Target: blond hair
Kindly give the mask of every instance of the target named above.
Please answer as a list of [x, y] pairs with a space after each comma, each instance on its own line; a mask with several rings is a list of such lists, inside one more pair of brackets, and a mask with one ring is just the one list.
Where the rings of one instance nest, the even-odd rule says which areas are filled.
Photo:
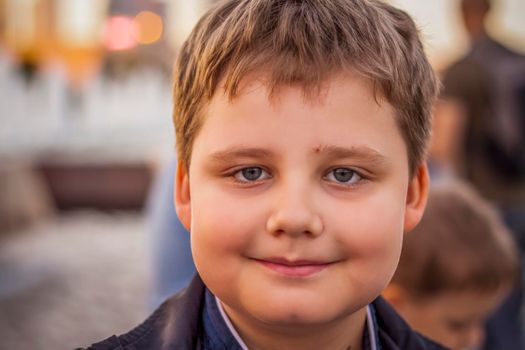
[[384, 97], [397, 111], [396, 120], [406, 144], [411, 173], [425, 157], [431, 126], [431, 112], [437, 91], [436, 78], [423, 50], [418, 31], [412, 19], [404, 12], [380, 1], [368, 0], [226, 0], [218, 3], [202, 17], [182, 47], [174, 70], [174, 120], [179, 160], [189, 169], [193, 142], [203, 122], [202, 113], [216, 91], [220, 82], [224, 82], [224, 90], [231, 100], [236, 96], [241, 80], [251, 73], [262, 71], [266, 74], [268, 90], [273, 91], [281, 85], [299, 85], [306, 94], [315, 93], [328, 78], [340, 72], [352, 70], [370, 79], [373, 83], [376, 96]]

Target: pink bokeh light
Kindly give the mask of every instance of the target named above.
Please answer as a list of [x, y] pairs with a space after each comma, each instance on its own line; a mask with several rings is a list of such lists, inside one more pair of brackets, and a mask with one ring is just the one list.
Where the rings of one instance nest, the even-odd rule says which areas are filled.
[[104, 45], [108, 50], [115, 51], [119, 51], [132, 49], [138, 45], [139, 29], [132, 18], [125, 16], [112, 16], [107, 19], [103, 33], [103, 39]]

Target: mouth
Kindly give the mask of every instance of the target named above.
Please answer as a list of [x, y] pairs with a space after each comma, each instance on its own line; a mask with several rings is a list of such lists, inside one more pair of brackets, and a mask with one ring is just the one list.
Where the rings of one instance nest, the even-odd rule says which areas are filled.
[[335, 262], [318, 261], [308, 260], [296, 260], [292, 261], [282, 258], [266, 258], [264, 259], [253, 259], [257, 262], [267, 268], [287, 277], [294, 277], [298, 278], [303, 277], [307, 277], [319, 273], [335, 263]]

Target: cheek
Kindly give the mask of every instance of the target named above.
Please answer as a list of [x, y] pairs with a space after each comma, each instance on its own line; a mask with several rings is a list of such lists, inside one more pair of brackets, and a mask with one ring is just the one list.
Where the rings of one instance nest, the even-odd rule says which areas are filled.
[[197, 271], [208, 287], [215, 293], [219, 292], [228, 286], [235, 278], [238, 272], [235, 266], [235, 252], [242, 251], [244, 245], [246, 245], [246, 240], [235, 228], [234, 222], [237, 215], [230, 203], [224, 201], [219, 203], [211, 195], [202, 195], [205, 191], [199, 190], [199, 194], [192, 197], [192, 215], [191, 238], [191, 246], [192, 254]]
[[373, 255], [377, 254], [382, 255], [391, 251], [397, 255], [396, 251], [400, 249], [403, 232], [403, 220], [404, 208], [401, 203], [396, 203], [396, 197], [390, 198], [383, 198], [383, 196], [378, 196], [352, 206], [345, 215], [334, 216], [334, 220], [340, 221], [338, 227], [345, 227], [347, 233], [342, 236], [347, 241], [345, 245], [350, 249], [355, 250], [354, 254], [361, 255]]
[[419, 304], [406, 303], [406, 309], [402, 310], [402, 315], [415, 329], [432, 338], [443, 341], [443, 337], [447, 338], [447, 333], [443, 324], [440, 320], [442, 316], [440, 310], [432, 307]]
[[461, 341], [462, 335], [452, 331], [447, 326], [443, 320], [447, 317], [438, 310], [434, 310], [431, 312], [427, 312], [420, 315], [418, 324], [421, 325], [420, 331], [424, 334], [448, 347], [455, 348], [461, 348]]
[[260, 228], [264, 218], [261, 208], [256, 206], [255, 201], [247, 202], [242, 200], [228, 192], [217, 187], [204, 185], [192, 194], [192, 249], [196, 255], [201, 252], [206, 254], [206, 258], [227, 255], [220, 258], [228, 258], [228, 254], [235, 253], [240, 254], [251, 245], [253, 238]]
[[346, 215], [334, 215], [333, 220], [337, 223], [337, 227], [342, 228], [338, 235], [340, 246], [345, 247], [347, 256], [351, 258], [354, 265], [358, 266], [360, 271], [368, 271], [372, 275], [379, 275], [384, 277], [377, 279], [377, 282], [386, 284], [391, 278], [397, 266], [401, 252], [403, 233], [403, 220], [404, 206], [399, 200], [399, 195], [388, 195], [382, 192], [381, 194], [369, 197], [364, 201], [354, 204], [348, 208]]
[[207, 286], [215, 294], [227, 299], [229, 295], [240, 293], [243, 279], [246, 274], [246, 265], [243, 256], [247, 256], [256, 244], [256, 237], [261, 234], [261, 228], [263, 228], [264, 216], [260, 206], [253, 205], [252, 201], [243, 201], [215, 187], [203, 185], [192, 195], [192, 219], [191, 242], [192, 253], [197, 270]]

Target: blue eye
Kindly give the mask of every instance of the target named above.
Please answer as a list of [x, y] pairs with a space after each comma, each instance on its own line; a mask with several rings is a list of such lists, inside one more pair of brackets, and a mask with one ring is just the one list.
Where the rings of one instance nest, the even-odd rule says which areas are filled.
[[328, 180], [344, 184], [354, 184], [363, 178], [355, 171], [351, 169], [347, 168], [337, 168], [330, 171], [326, 176]]
[[238, 171], [233, 175], [235, 179], [241, 182], [254, 182], [260, 180], [266, 179], [270, 177], [268, 173], [266, 171], [259, 167], [247, 167]]

